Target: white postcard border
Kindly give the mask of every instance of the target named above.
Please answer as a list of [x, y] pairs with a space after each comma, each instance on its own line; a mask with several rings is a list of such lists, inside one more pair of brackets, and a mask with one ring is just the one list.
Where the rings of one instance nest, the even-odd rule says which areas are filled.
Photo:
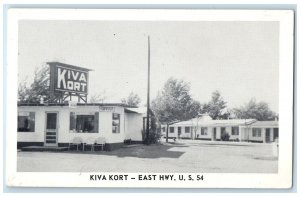
[[[58, 187], [131, 187], [154, 188], [290, 188], [292, 184], [292, 155], [293, 133], [293, 44], [294, 11], [284, 10], [195, 10], [120, 10], [116, 9], [112, 10], [100, 10], [92, 9], [88, 10], [72, 9], [9, 9], [8, 15], [7, 51], [8, 57], [7, 73], [6, 118], [6, 185], [11, 186]], [[279, 83], [279, 110], [280, 118], [279, 120], [280, 130], [284, 133], [280, 134], [279, 147], [278, 174], [248, 173], [196, 173], [204, 175], [204, 182], [191, 182], [185, 183], [177, 181], [156, 181], [150, 182], [144, 181], [130, 180], [121, 182], [117, 181], [90, 181], [89, 176], [92, 174], [127, 174], [131, 176], [135, 176], [148, 173], [101, 173], [97, 172], [81, 173], [68, 173], [36, 172], [32, 173], [26, 172], [17, 172], [17, 131], [16, 133], [17, 102], [18, 44], [18, 20], [84, 20], [153, 21], [157, 20], [164, 21], [276, 21], [280, 22], [280, 34]]]

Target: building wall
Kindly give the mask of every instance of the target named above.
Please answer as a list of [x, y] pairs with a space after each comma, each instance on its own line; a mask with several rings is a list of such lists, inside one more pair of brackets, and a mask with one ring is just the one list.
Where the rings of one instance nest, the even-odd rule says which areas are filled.
[[138, 141], [141, 142], [142, 140], [143, 119], [143, 118], [142, 114], [130, 113], [125, 113], [125, 126], [126, 130], [125, 135], [125, 139], [130, 139], [134, 141]]

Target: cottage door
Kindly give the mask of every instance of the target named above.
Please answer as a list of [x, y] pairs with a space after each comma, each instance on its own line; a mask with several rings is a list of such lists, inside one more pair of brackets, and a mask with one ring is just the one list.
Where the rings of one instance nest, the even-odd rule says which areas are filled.
[[213, 129], [213, 135], [212, 140], [215, 141], [216, 141], [217, 129], [215, 126]]
[[57, 121], [57, 112], [47, 112], [46, 115], [46, 123], [45, 140], [45, 145], [48, 146], [56, 146], [57, 144], [57, 126], [58, 128]]
[[270, 141], [270, 128], [266, 128], [266, 132], [265, 139], [266, 143], [269, 143]]

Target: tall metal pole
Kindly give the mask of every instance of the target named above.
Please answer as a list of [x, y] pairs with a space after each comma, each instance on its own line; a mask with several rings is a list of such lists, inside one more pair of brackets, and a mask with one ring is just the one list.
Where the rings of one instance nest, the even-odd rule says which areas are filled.
[[146, 134], [146, 143], [149, 144], [149, 133], [150, 127], [149, 123], [150, 107], [150, 36], [148, 36], [148, 76], [147, 93], [147, 122], [146, 127], [147, 125]]

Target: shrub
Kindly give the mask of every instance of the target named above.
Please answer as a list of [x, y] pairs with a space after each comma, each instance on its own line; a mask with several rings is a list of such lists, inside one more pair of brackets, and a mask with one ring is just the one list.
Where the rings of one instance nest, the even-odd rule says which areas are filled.
[[221, 140], [224, 141], [229, 141], [230, 136], [227, 132], [221, 135]]
[[144, 142], [146, 144], [156, 144], [159, 140], [161, 137], [160, 133], [156, 132], [156, 131], [151, 129], [149, 132], [149, 136], [147, 140], [145, 137]]

